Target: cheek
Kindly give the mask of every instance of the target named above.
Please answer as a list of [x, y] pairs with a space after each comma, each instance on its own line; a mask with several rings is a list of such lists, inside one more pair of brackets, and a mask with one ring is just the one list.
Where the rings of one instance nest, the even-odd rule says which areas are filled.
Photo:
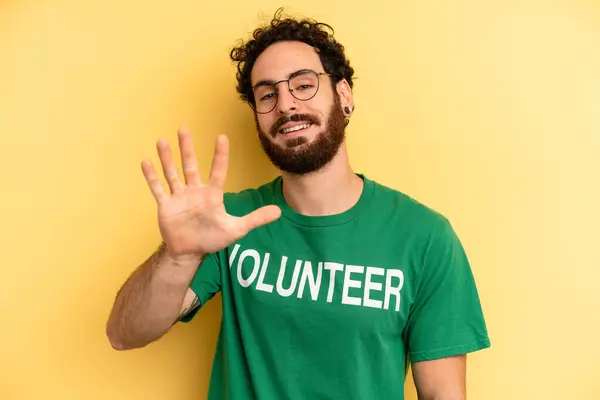
[[260, 124], [262, 131], [268, 134], [270, 132], [270, 128], [271, 128], [274, 122], [269, 118], [264, 118], [260, 120]]
[[331, 110], [332, 104], [333, 104], [333, 100], [332, 96], [328, 93], [323, 93], [322, 96], [318, 96], [313, 99], [314, 100], [309, 106], [308, 112], [314, 115], [318, 115], [324, 124]]
[[270, 118], [264, 115], [259, 114], [255, 114], [255, 122], [260, 129], [261, 130], [266, 133], [268, 133], [268, 131], [272, 124], [272, 122], [270, 122]]

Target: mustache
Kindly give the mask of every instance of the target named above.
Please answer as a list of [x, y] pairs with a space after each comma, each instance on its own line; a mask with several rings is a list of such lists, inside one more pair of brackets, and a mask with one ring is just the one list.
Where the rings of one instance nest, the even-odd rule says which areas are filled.
[[307, 122], [320, 127], [320, 121], [316, 117], [309, 114], [294, 114], [290, 116], [283, 116], [278, 119], [273, 125], [270, 130], [271, 137], [275, 137], [283, 125], [289, 122]]

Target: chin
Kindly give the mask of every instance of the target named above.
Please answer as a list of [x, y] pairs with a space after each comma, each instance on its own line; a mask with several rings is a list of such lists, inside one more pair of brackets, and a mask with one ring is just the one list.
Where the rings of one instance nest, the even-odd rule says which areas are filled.
[[295, 150], [299, 149], [308, 144], [310, 144], [309, 140], [303, 137], [298, 137], [300, 138], [295, 138], [286, 140], [285, 145], [286, 148]]

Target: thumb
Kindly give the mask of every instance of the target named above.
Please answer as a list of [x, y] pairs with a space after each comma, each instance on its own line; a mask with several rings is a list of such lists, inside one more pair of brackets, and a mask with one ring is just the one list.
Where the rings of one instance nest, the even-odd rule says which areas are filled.
[[268, 206], [264, 206], [242, 217], [241, 216], [241, 221], [247, 232], [254, 229], [272, 222], [278, 219], [281, 215], [281, 211], [279, 207], [274, 205], [270, 205]]

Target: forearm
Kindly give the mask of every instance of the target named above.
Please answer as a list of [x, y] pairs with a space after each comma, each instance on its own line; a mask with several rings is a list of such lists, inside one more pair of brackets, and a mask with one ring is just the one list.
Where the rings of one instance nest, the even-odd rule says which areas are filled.
[[170, 258], [163, 244], [157, 251], [137, 269], [125, 283], [116, 296], [115, 303], [107, 324], [107, 334], [114, 349], [123, 350], [142, 347], [159, 338], [167, 332], [178, 318], [186, 292], [201, 260], [193, 257], [183, 260], [176, 261]]

